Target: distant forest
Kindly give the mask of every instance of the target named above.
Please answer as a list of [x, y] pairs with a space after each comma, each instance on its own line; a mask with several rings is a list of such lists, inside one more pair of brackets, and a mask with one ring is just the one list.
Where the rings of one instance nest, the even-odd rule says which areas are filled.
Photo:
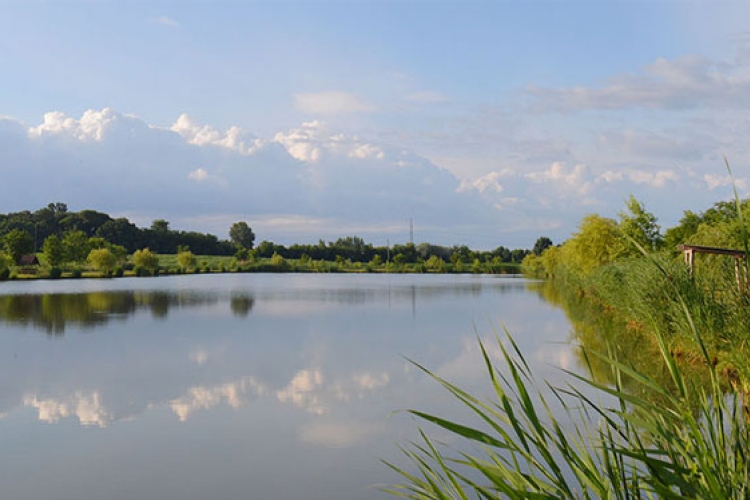
[[[237, 238], [221, 239], [214, 235], [191, 231], [170, 230], [168, 221], [161, 219], [154, 220], [150, 228], [140, 228], [125, 218], [113, 218], [105, 213], [89, 209], [76, 212], [69, 211], [66, 203], [51, 203], [45, 207], [33, 212], [28, 210], [0, 215], [0, 242], [10, 233], [21, 231], [27, 234], [33, 242], [33, 252], [40, 251], [45, 240], [52, 235], [62, 238], [68, 233], [79, 231], [89, 238], [100, 238], [111, 244], [123, 247], [131, 254], [137, 250], [147, 248], [159, 254], [175, 254], [182, 249], [188, 249], [196, 255], [210, 255], [225, 256], [236, 255], [239, 249], [246, 251], [253, 248], [254, 235], [248, 226], [242, 223], [250, 231], [249, 243], [238, 244]], [[269, 258], [276, 254], [288, 259], [306, 258], [329, 261], [344, 259], [354, 262], [369, 262], [378, 255], [383, 262], [389, 260], [411, 263], [426, 261], [433, 255], [449, 262], [474, 262], [519, 263], [532, 251], [525, 249], [510, 249], [502, 246], [490, 251], [475, 251], [464, 245], [456, 245], [451, 247], [422, 243], [415, 245], [410, 243], [376, 247], [357, 236], [347, 236], [328, 243], [321, 240], [316, 244], [293, 244], [289, 247], [264, 240], [252, 250], [256, 257]]]

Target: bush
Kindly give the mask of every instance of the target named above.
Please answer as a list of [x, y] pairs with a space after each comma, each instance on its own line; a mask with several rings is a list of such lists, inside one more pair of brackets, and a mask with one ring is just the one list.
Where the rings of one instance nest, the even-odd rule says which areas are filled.
[[71, 274], [72, 278], [73, 278], [77, 279], [82, 277], [82, 271], [80, 268], [76, 268], [72, 270]]
[[49, 279], [60, 279], [62, 275], [62, 270], [58, 267], [54, 267], [50, 268], [49, 273], [48, 275]]

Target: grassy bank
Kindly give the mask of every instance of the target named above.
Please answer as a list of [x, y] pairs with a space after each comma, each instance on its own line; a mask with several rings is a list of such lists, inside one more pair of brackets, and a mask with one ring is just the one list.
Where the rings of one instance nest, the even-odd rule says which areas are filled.
[[143, 269], [136, 265], [131, 255], [107, 272], [96, 270], [94, 266], [86, 264], [70, 264], [53, 269], [49, 266], [43, 265], [22, 267], [18, 266], [9, 267], [6, 279], [65, 279], [111, 277], [124, 277], [208, 273], [294, 272], [302, 273], [424, 273], [447, 274], [453, 273], [494, 274], [518, 274], [522, 271], [520, 264], [509, 263], [477, 262], [472, 263], [435, 261], [411, 263], [362, 263], [341, 259], [334, 261], [304, 259], [285, 259], [279, 256], [241, 260], [228, 256], [195, 255], [189, 266], [181, 265], [176, 254], [158, 254], [158, 266], [151, 269]]

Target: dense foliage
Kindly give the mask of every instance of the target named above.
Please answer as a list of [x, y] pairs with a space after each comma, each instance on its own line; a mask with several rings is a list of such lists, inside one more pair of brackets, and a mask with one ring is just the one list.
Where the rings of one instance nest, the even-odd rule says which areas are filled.
[[[618, 318], [628, 326], [626, 331], [613, 332], [615, 345], [625, 336], [640, 338], [643, 351], [656, 352], [655, 332], [663, 335], [670, 349], [685, 362], [700, 360], [691, 322], [703, 333], [703, 340], [711, 355], [715, 369], [727, 380], [739, 380], [739, 375], [747, 366], [747, 347], [750, 343], [750, 288], [744, 276], [748, 271], [746, 258], [736, 262], [732, 256], [724, 255], [697, 254], [692, 272], [685, 263], [677, 245], [695, 245], [744, 251], [746, 247], [747, 221], [750, 214], [750, 200], [717, 203], [702, 213], [686, 212], [679, 224], [662, 234], [654, 216], [632, 197], [617, 221], [592, 214], [584, 218], [575, 234], [561, 246], [548, 248], [539, 255], [528, 255], [523, 262], [524, 272], [531, 275], [552, 278], [570, 297], [585, 297], [586, 302]], [[685, 316], [685, 308], [691, 311], [690, 319]]]

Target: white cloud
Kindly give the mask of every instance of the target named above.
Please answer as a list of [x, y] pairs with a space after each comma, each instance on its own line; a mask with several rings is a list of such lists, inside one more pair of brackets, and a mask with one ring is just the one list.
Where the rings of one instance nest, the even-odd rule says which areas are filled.
[[571, 190], [582, 195], [588, 194], [592, 190], [593, 186], [589, 172], [586, 166], [582, 164], [577, 164], [572, 169], [562, 162], [554, 162], [547, 170], [529, 173], [524, 176], [536, 183], [551, 183], [560, 188], [567, 190]]
[[353, 113], [370, 112], [376, 110], [373, 106], [363, 101], [354, 95], [349, 93], [338, 91], [326, 91], [328, 92], [308, 93], [300, 93], [294, 95], [295, 104], [298, 109], [306, 113], [314, 115], [345, 114]]
[[732, 185], [736, 186], [740, 190], [747, 190], [747, 181], [743, 178], [734, 178], [728, 174], [723, 176], [712, 174], [704, 174], [703, 178], [709, 190], [713, 191], [714, 190], [721, 187], [731, 187]]
[[504, 174], [500, 172], [492, 172], [488, 174], [472, 181], [466, 180], [462, 181], [458, 188], [459, 192], [474, 190], [483, 193], [488, 191], [491, 192], [501, 193], [505, 190], [498, 180], [504, 176]]
[[536, 107], [545, 110], [572, 111], [591, 109], [618, 109], [631, 107], [675, 110], [706, 107], [735, 109], [750, 107], [750, 77], [742, 66], [715, 62], [700, 56], [684, 56], [673, 60], [660, 58], [645, 67], [638, 74], [621, 74], [611, 78], [604, 84], [598, 87], [576, 87], [555, 89], [532, 87], [528, 90], [537, 100]]
[[36, 127], [29, 129], [29, 135], [37, 137], [48, 135], [67, 135], [80, 140], [84, 140], [102, 141], [106, 129], [116, 120], [120, 119], [122, 115], [119, 115], [109, 108], [105, 108], [100, 111], [94, 110], [87, 110], [79, 120], [70, 117], [59, 111], [46, 113], [42, 124]]
[[625, 169], [617, 171], [607, 171], [601, 174], [596, 180], [608, 183], [619, 182], [626, 179], [635, 184], [646, 184], [655, 188], [660, 188], [664, 187], [669, 183], [679, 182], [680, 176], [675, 170], [659, 170], [654, 172], [634, 169]]
[[238, 127], [231, 127], [223, 133], [207, 125], [198, 125], [186, 114], [182, 114], [171, 127], [170, 130], [177, 133], [185, 139], [188, 143], [199, 146], [213, 145], [233, 150], [243, 154], [252, 154], [264, 145], [264, 142], [249, 134]]

